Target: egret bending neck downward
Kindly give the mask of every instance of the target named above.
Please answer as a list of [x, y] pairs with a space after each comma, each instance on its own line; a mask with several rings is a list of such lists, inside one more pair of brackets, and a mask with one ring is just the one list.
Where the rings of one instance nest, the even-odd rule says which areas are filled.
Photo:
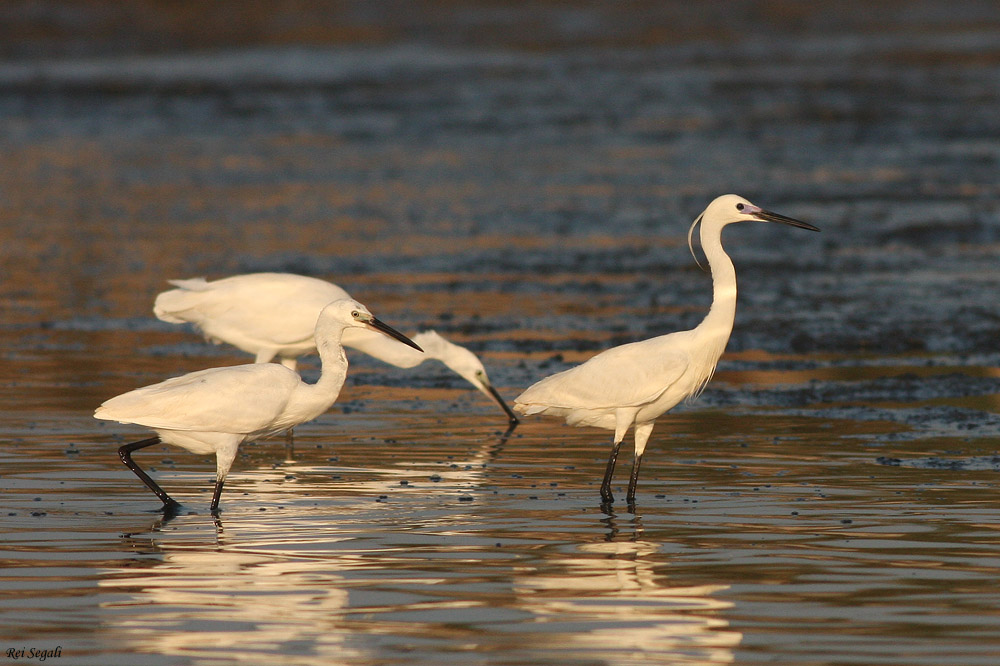
[[165, 514], [175, 513], [180, 505], [131, 459], [133, 452], [162, 442], [178, 446], [201, 455], [215, 452], [217, 473], [215, 489], [210, 507], [213, 513], [217, 512], [224, 483], [242, 441], [274, 435], [317, 417], [335, 401], [345, 380], [348, 363], [341, 344], [344, 329], [353, 328], [377, 331], [419, 350], [415, 343], [377, 319], [361, 304], [350, 299], [337, 299], [322, 309], [315, 326], [315, 337], [323, 371], [315, 384], [307, 384], [294, 372], [283, 366], [269, 363], [251, 364], [202, 370], [131, 391], [106, 401], [95, 412], [96, 418], [142, 425], [156, 431], [157, 435], [119, 448], [120, 459], [163, 501]]

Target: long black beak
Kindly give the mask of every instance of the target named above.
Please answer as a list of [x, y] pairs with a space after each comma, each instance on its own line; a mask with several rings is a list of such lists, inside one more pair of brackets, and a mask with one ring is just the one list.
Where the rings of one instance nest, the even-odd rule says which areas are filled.
[[424, 350], [406, 336], [374, 317], [366, 324], [372, 328], [413, 348], [422, 353]]
[[487, 385], [486, 388], [493, 400], [501, 407], [508, 417], [509, 423], [512, 428], [520, 422], [518, 418], [502, 398], [497, 390], [491, 385]]
[[766, 210], [761, 209], [751, 214], [763, 221], [775, 222], [813, 231], [819, 232], [820, 229], [808, 223], [799, 220]]

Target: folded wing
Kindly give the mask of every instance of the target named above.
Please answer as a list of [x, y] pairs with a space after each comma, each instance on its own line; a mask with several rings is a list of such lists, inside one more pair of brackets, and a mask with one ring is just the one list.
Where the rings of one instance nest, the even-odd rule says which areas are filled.
[[515, 401], [526, 414], [538, 413], [547, 407], [570, 409], [610, 409], [641, 406], [657, 399], [683, 376], [692, 361], [687, 353], [679, 350], [665, 351], [649, 344], [656, 339], [616, 347], [601, 353], [578, 366], [543, 379], [527, 389]]
[[223, 432], [244, 434], [257, 432], [269, 425], [283, 412], [296, 385], [301, 381], [297, 374], [278, 364], [250, 364], [230, 367], [202, 370], [131, 391], [106, 401], [95, 412], [95, 418], [137, 424], [156, 429], [211, 432]]

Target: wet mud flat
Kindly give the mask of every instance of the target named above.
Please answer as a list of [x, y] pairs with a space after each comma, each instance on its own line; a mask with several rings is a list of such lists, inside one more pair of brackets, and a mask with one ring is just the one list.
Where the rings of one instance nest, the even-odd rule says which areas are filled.
[[[639, 3], [617, 12], [570, 2], [538, 13], [486, 4], [376, 14], [358, 4], [343, 14], [310, 14], [318, 32], [303, 40], [301, 14], [284, 16], [283, 38], [264, 28], [258, 41], [176, 20], [159, 48], [131, 49], [108, 14], [92, 14], [104, 41], [47, 41], [42, 30], [6, 40], [0, 70], [0, 440], [0, 661], [10, 648], [62, 649], [67, 664], [323, 663], [386, 664], [993, 664], [1000, 649], [997, 500], [1000, 385], [997, 168], [1000, 163], [1000, 29], [991, 3], [918, 3], [802, 9], [779, 3], [737, 3], [725, 18], [714, 8]], [[214, 462], [164, 447], [143, 453], [154, 475], [189, 511], [169, 521], [154, 513], [158, 501], [118, 462], [114, 449], [143, 431], [91, 419], [93, 408], [109, 396], [183, 372], [247, 359], [151, 317], [152, 299], [170, 278], [288, 270], [334, 280], [404, 333], [428, 326], [479, 353], [504, 397], [610, 346], [696, 325], [709, 305], [710, 281], [687, 252], [686, 228], [712, 197], [730, 191], [821, 227], [821, 235], [757, 224], [729, 228], [724, 236], [741, 282], [735, 331], [708, 391], [660, 420], [650, 443], [636, 509], [598, 507], [597, 490], [610, 443], [606, 433], [533, 418], [507, 433], [502, 414], [440, 365], [402, 372], [354, 354], [344, 394], [328, 414], [298, 429], [297, 459], [285, 462], [280, 441], [246, 445], [234, 466], [217, 521], [207, 513]], [[134, 18], [135, 35], [157, 23], [155, 13]]]

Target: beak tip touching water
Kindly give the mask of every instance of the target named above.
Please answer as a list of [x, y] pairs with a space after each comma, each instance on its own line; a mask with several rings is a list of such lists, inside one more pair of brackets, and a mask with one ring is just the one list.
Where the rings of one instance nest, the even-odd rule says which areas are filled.
[[508, 422], [511, 427], [518, 425], [520, 420], [503, 399], [499, 393], [492, 385], [487, 383], [486, 388], [490, 396], [502, 409], [508, 417]]

